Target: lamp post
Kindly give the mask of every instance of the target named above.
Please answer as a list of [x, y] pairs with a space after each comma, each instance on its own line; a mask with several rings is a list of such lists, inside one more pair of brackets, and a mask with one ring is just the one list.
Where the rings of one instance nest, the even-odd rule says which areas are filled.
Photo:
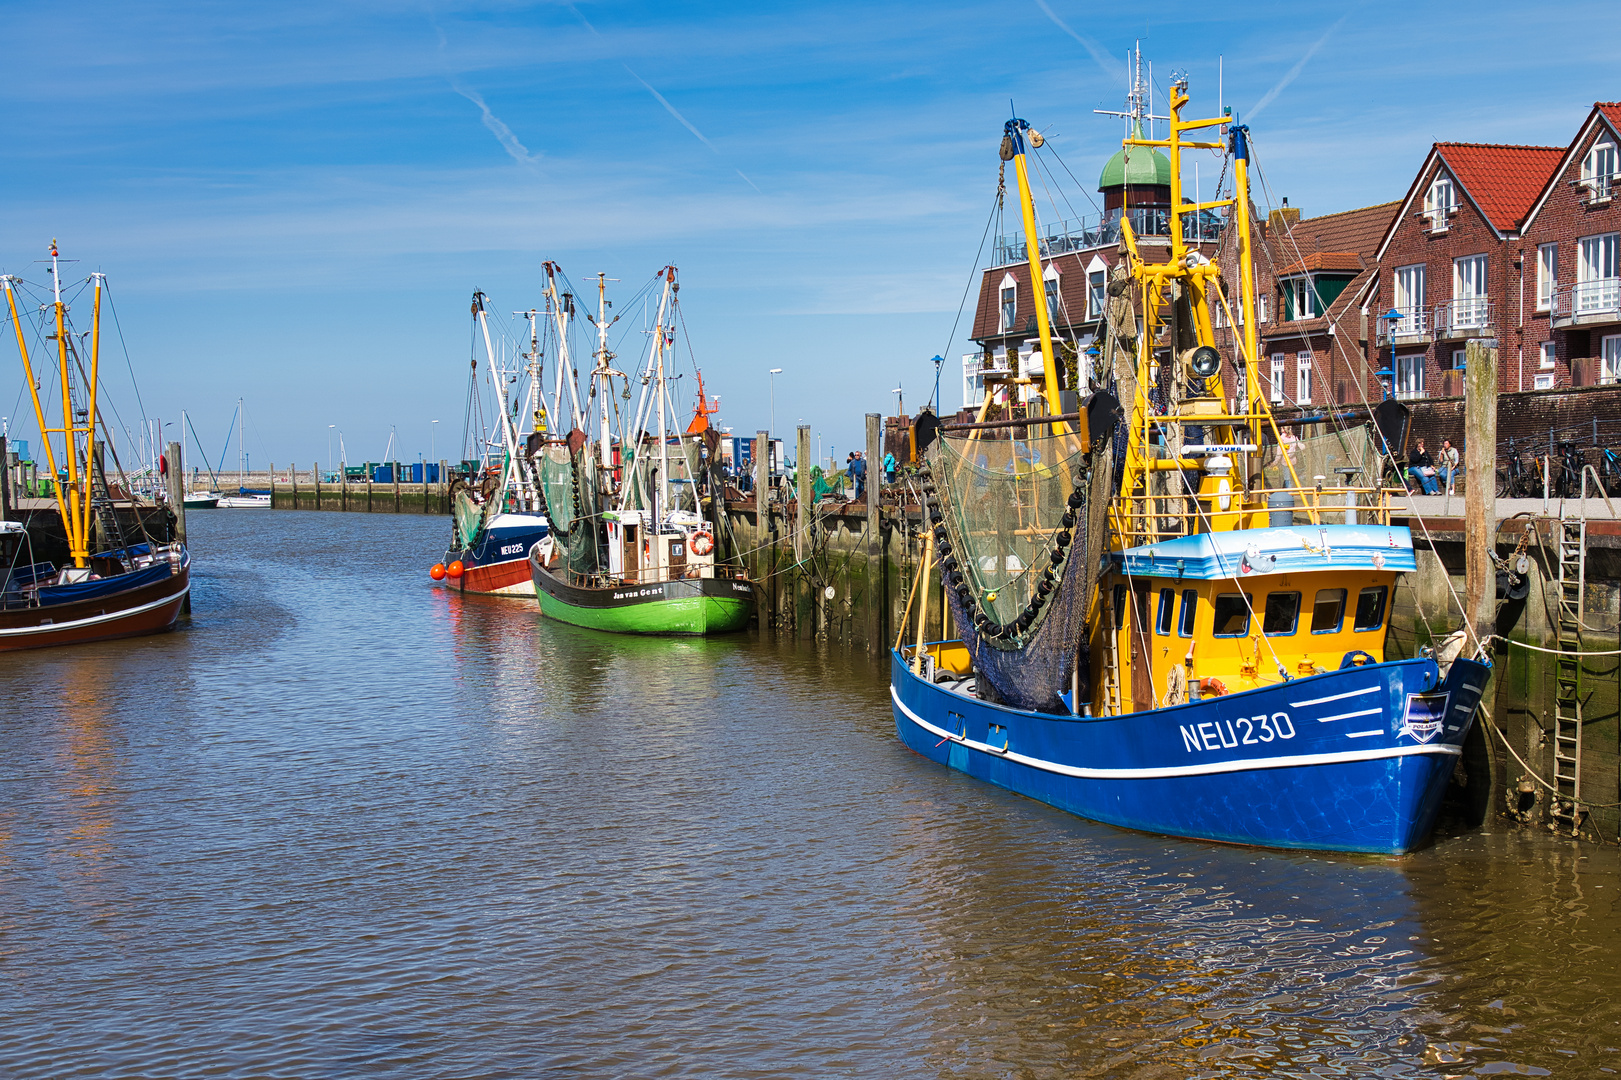
[[1396, 360], [1396, 345], [1395, 340], [1397, 323], [1404, 317], [1397, 309], [1393, 308], [1379, 318], [1387, 323], [1387, 332], [1391, 345], [1390, 358], [1388, 366], [1379, 370], [1375, 375], [1380, 379], [1384, 400], [1388, 400], [1392, 395], [1396, 373], [1394, 369]]
[[774, 379], [775, 375], [782, 373], [783, 369], [779, 368], [774, 368], [769, 370], [770, 400], [770, 413], [771, 431], [774, 437], [775, 432], [774, 413]]
[[905, 416], [903, 403], [902, 388], [898, 385], [893, 391], [897, 396], [897, 416]]
[[332, 436], [335, 429], [335, 424], [328, 424], [328, 458], [329, 474], [333, 471], [332, 446]]
[[931, 400], [933, 411], [938, 415], [941, 408], [941, 404], [939, 396], [941, 375], [944, 359], [942, 355], [936, 354], [931, 360], [935, 367], [936, 371], [934, 394]]
[[430, 460], [437, 463], [436, 450], [436, 425], [440, 422], [436, 419], [430, 421]]

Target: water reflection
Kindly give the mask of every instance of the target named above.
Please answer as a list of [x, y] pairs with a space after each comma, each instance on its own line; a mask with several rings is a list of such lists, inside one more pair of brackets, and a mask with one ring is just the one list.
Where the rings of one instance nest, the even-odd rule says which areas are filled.
[[194, 517], [199, 599], [191, 628], [160, 638], [0, 659], [9, 708], [0, 730], [0, 1076], [156, 1075], [1105, 1077], [1595, 1075], [1618, 1064], [1610, 984], [1621, 965], [1616, 853], [1523, 834], [1457, 836], [1403, 861], [1311, 856], [1182, 843], [1090, 824], [922, 761], [895, 741], [883, 668], [835, 647], [796, 646], [745, 634], [698, 642], [613, 637], [544, 621], [531, 602], [436, 593], [421, 570], [444, 541], [440, 518], [229, 512]]

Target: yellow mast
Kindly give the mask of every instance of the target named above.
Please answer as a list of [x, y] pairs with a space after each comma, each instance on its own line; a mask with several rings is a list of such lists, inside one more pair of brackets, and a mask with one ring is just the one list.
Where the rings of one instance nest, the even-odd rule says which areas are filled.
[[[50, 427], [46, 421], [13, 287], [17, 280], [9, 276], [2, 278], [12, 323], [46, 453], [56, 501], [75, 568], [84, 568], [88, 561], [88, 528], [91, 488], [88, 478], [88, 455], [96, 421], [94, 390], [96, 360], [92, 364], [92, 384], [84, 428], [79, 428], [74, 422], [67, 341], [66, 306], [61, 297], [59, 254], [54, 238], [51, 247], [54, 311], [62, 396], [63, 420], [61, 428]], [[81, 496], [77, 436], [86, 435], [86, 477]], [[57, 433], [64, 435], [65, 485], [50, 436]], [[101, 284], [97, 274], [96, 314], [93, 326], [93, 357], [99, 357], [99, 303]]]
[[[1005, 122], [1004, 157], [1011, 157], [1014, 164], [1019, 193], [1034, 307], [1043, 359], [1044, 376], [1043, 391], [1049, 412], [1054, 415], [1060, 414], [1060, 393], [1053, 345], [1051, 320], [1047, 305], [1045, 284], [1033, 203], [1026, 160], [1026, 139], [1039, 149], [1043, 138], [1023, 120], [1015, 118]], [[1053, 428], [1057, 434], [1069, 434], [1072, 429], [1065, 421], [1054, 421]], [[1087, 427], [1084, 418], [1073, 429], [1084, 437]]]

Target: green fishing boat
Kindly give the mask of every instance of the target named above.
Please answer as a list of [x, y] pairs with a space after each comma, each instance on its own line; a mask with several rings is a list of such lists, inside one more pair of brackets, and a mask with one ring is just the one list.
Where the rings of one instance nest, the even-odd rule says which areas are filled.
[[693, 422], [682, 431], [669, 393], [678, 315], [676, 269], [667, 266], [657, 275], [660, 295], [636, 410], [623, 418], [618, 438], [614, 437], [611, 411], [620, 379], [628, 401], [630, 378], [612, 367], [615, 356], [608, 348], [605, 278], [599, 277], [598, 342], [589, 397], [598, 404], [594, 440], [577, 427], [564, 438], [548, 440], [535, 455], [551, 522], [551, 533], [529, 549], [530, 570], [541, 612], [551, 619], [616, 633], [702, 635], [741, 630], [755, 610], [755, 588], [740, 567], [723, 558], [716, 528], [702, 517], [699, 490], [706, 456], [715, 441], [707, 429], [707, 406], [702, 400]]

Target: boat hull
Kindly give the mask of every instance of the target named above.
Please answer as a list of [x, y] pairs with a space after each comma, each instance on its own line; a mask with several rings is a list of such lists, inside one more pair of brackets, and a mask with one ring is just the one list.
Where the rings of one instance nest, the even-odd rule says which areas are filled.
[[753, 584], [728, 578], [695, 578], [611, 588], [579, 588], [570, 585], [531, 559], [532, 576], [541, 611], [547, 617], [578, 626], [618, 633], [672, 635], [702, 635], [732, 632], [744, 628], [755, 607]]
[[167, 578], [122, 591], [61, 603], [0, 611], [0, 652], [68, 645], [163, 632], [174, 625], [189, 593], [189, 557], [184, 557]]
[[1115, 717], [1052, 715], [989, 704], [924, 680], [892, 652], [892, 702], [898, 736], [909, 748], [934, 761], [1088, 819], [1153, 833], [1257, 846], [1399, 855], [1425, 843], [1491, 670], [1484, 664], [1459, 659], [1442, 682], [1434, 661], [1422, 659], [1354, 667], [1247, 692]]
[[543, 516], [527, 514], [500, 514], [468, 547], [447, 549], [443, 561], [446, 566], [458, 561], [464, 565], [463, 573], [458, 580], [447, 579], [445, 584], [465, 592], [523, 597], [536, 596], [527, 553], [531, 547], [549, 534], [549, 524]]

